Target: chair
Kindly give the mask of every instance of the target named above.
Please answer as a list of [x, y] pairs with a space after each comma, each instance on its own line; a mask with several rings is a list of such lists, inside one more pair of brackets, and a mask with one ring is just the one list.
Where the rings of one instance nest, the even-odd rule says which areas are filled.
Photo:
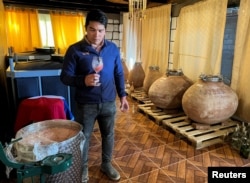
[[14, 131], [16, 132], [23, 127], [35, 122], [53, 119], [65, 119], [74, 120], [74, 117], [69, 108], [64, 98], [59, 96], [49, 96], [45, 95], [47, 96], [38, 96], [29, 98], [22, 100], [18, 107], [18, 109], [16, 119], [14, 126]]

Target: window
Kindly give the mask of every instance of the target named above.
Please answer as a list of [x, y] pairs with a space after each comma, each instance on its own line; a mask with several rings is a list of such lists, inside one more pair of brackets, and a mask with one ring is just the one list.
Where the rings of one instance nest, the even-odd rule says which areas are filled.
[[55, 46], [54, 42], [52, 26], [50, 16], [49, 14], [41, 13], [38, 14], [39, 22], [40, 34], [42, 47], [53, 47]]

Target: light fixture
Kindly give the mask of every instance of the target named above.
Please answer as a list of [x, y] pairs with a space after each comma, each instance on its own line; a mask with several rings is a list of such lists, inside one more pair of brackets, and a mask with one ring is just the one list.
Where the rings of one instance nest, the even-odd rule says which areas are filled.
[[144, 11], [146, 10], [147, 0], [129, 0], [129, 19], [133, 19], [134, 16], [137, 16], [135, 17], [142, 19], [140, 18], [144, 18]]

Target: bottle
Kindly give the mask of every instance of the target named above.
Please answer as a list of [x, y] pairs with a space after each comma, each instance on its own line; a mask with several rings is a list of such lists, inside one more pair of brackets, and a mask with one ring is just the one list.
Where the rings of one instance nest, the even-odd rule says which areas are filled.
[[14, 62], [13, 57], [10, 57], [9, 59], [9, 63], [10, 71], [14, 71]]
[[247, 132], [246, 129], [243, 133], [242, 137], [241, 138], [241, 142], [240, 155], [244, 158], [248, 159], [250, 156], [250, 145], [249, 141], [247, 137]]
[[247, 123], [246, 131], [247, 131], [248, 138], [250, 141], [250, 123]]
[[239, 126], [238, 123], [234, 130], [233, 135], [232, 133], [231, 144], [232, 148], [238, 151], [240, 150], [241, 145], [240, 140], [241, 142], [240, 135]]
[[128, 80], [127, 80], [125, 85], [125, 89], [130, 89], [130, 85]]
[[132, 81], [130, 88], [130, 93], [133, 93], [134, 91], [134, 85]]

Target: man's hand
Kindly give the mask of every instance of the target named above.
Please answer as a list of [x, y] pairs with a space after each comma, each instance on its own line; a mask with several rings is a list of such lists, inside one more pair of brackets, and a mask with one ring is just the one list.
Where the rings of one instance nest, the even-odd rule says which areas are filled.
[[101, 75], [97, 74], [93, 73], [95, 74], [90, 74], [85, 77], [85, 85], [88, 86], [96, 86], [96, 83], [98, 83], [100, 78], [100, 76]]
[[126, 98], [126, 96], [122, 97], [120, 99], [121, 104], [120, 108], [122, 112], [125, 112], [129, 110], [129, 106], [128, 102]]

